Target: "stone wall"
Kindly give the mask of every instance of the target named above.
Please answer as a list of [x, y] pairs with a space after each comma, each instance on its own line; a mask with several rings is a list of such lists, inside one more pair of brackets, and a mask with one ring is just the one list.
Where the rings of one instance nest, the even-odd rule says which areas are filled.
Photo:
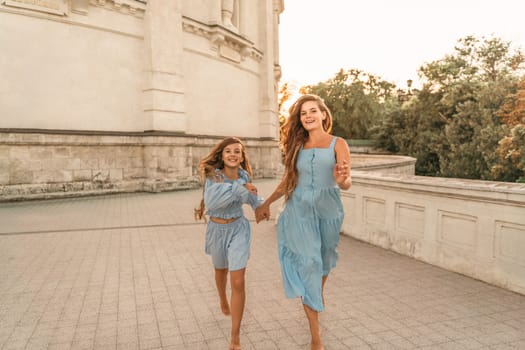
[[[118, 1], [83, 1], [86, 5], [81, 8], [78, 0], [54, 0], [50, 1], [0, 1], [0, 47], [2, 51], [0, 62], [0, 128], [117, 131], [143, 131], [148, 127], [143, 112], [144, 57], [146, 50], [144, 43], [144, 23], [145, 5], [137, 1], [129, 1], [118, 8]], [[62, 14], [45, 12], [45, 5], [54, 4], [65, 9]]]
[[[75, 133], [59, 131], [0, 131], [0, 201], [64, 197], [140, 191], [162, 191], [193, 188], [199, 185], [197, 170], [198, 163], [222, 137], [214, 137], [198, 135], [179, 135], [167, 133]], [[269, 178], [279, 176], [282, 169], [280, 154], [276, 140], [263, 140], [256, 138], [242, 138], [246, 144], [255, 178]], [[410, 157], [354, 154], [352, 158], [352, 167], [357, 170], [387, 173], [414, 174], [415, 159]]]
[[[185, 135], [132, 134], [124, 135], [110, 134], [88, 135], [60, 133], [30, 133], [0, 132], [0, 201], [47, 198], [139, 191], [160, 191], [193, 188], [199, 185], [197, 166], [199, 162], [221, 138]], [[243, 139], [247, 146], [255, 178], [272, 177], [280, 166], [278, 149], [274, 140]]]

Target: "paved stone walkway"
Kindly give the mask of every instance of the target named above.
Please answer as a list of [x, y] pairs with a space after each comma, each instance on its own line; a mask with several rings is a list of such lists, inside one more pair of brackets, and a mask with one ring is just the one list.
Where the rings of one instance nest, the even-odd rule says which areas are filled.
[[[156, 194], [123, 194], [107, 196], [0, 204], [0, 350], [26, 349], [212, 349], [228, 349], [230, 320], [221, 314], [215, 290], [211, 261], [203, 252], [205, 225], [193, 221], [192, 210], [199, 200], [201, 191], [195, 190]], [[338, 266], [330, 276], [326, 290], [327, 310], [320, 315], [326, 349], [525, 349], [525, 296], [499, 288], [342, 236]], [[276, 228], [272, 221], [253, 225], [252, 253], [247, 272], [247, 302], [242, 329], [242, 349], [308, 349], [309, 332], [299, 299], [286, 299], [282, 288], [276, 248]], [[256, 183], [261, 193], [268, 194], [277, 182], [265, 179]]]

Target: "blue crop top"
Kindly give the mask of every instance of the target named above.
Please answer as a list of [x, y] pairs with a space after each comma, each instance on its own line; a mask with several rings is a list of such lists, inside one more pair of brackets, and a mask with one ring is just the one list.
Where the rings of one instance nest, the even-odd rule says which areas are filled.
[[226, 219], [237, 218], [245, 215], [242, 208], [243, 204], [249, 204], [254, 210], [263, 203], [262, 198], [249, 192], [243, 185], [250, 182], [250, 178], [247, 172], [243, 169], [238, 169], [238, 179], [234, 180], [230, 179], [223, 174], [220, 169], [215, 169], [216, 176], [207, 178], [204, 185], [204, 202], [207, 210], [206, 214], [212, 217], [216, 217]]

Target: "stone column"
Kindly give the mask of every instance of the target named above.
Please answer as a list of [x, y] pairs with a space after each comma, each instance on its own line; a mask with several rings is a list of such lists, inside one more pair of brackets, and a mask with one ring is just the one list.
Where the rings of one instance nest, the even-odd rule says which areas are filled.
[[183, 67], [183, 32], [181, 6], [182, 8], [182, 0], [172, 0], [168, 1], [156, 0], [148, 0], [144, 20], [145, 28], [144, 32], [145, 52], [145, 82], [143, 90], [144, 108], [144, 115], [147, 120], [146, 130], [186, 132], [186, 122]]
[[259, 29], [262, 33], [262, 50], [265, 53], [260, 63], [260, 82], [261, 92], [260, 99], [261, 103], [259, 119], [260, 131], [260, 136], [265, 137], [278, 138], [278, 113], [277, 106], [278, 82], [280, 78], [280, 67], [278, 63], [278, 27], [279, 15], [282, 11], [282, 0], [265, 1], [263, 6], [259, 6], [265, 10], [260, 12], [260, 25]]

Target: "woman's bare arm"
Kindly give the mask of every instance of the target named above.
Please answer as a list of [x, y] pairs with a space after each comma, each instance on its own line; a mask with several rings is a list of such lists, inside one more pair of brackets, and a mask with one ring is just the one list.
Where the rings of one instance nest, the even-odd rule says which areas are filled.
[[334, 168], [334, 178], [337, 184], [341, 189], [346, 190], [351, 187], [351, 179], [350, 175], [351, 171], [351, 164], [350, 151], [348, 145], [344, 139], [338, 137], [335, 147], [336, 165]]

